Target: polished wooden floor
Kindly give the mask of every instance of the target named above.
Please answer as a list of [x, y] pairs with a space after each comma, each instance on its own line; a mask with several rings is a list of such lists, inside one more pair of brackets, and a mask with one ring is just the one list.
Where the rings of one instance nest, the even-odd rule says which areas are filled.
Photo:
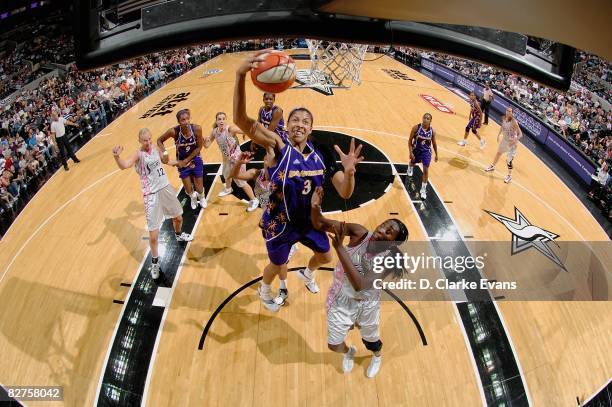
[[[283, 406], [372, 406], [470, 406], [482, 404], [476, 370], [452, 302], [406, 302], [424, 328], [429, 344], [424, 347], [412, 323], [395, 303], [383, 303], [382, 336], [385, 343], [383, 368], [374, 380], [364, 377], [369, 359], [354, 331], [349, 338], [359, 349], [356, 367], [350, 375], [340, 373], [341, 358], [327, 350], [324, 299], [331, 280], [330, 272], [319, 272], [322, 294], [309, 294], [291, 273], [288, 279], [292, 302], [275, 315], [261, 309], [253, 287], [231, 300], [216, 319], [203, 350], [197, 350], [202, 328], [212, 313], [229, 294], [260, 274], [267, 258], [257, 225], [259, 213], [246, 214], [245, 204], [232, 197], [216, 198], [222, 186], [217, 178], [177, 282], [150, 373], [145, 404], [153, 406]], [[146, 251], [143, 208], [135, 171], [117, 171], [110, 149], [122, 143], [128, 151], [137, 148], [137, 131], [148, 126], [156, 136], [175, 123], [174, 115], [138, 119], [170, 93], [190, 92], [188, 100], [180, 105], [191, 109], [193, 121], [209, 129], [217, 111], [231, 112], [234, 71], [241, 55], [223, 55], [169, 83], [114, 121], [78, 153], [82, 163], [56, 174], [27, 206], [0, 243], [0, 385], [64, 385], [65, 405], [92, 405], [107, 350], [122, 307], [112, 301], [125, 299], [129, 290], [119, 284], [133, 280]], [[469, 107], [463, 100], [426, 77], [386, 57], [362, 65], [362, 84], [329, 97], [310, 90], [290, 90], [278, 96], [276, 102], [287, 110], [295, 106], [308, 106], [315, 114], [315, 127], [349, 134], [369, 142], [385, 152], [392, 162], [404, 163], [409, 159], [406, 146], [409, 130], [427, 110], [434, 113], [433, 125], [438, 135], [440, 161], [431, 167], [431, 180], [464, 235], [475, 241], [493, 240], [510, 241], [510, 232], [482, 209], [512, 216], [516, 205], [531, 222], [559, 234], [562, 241], [608, 241], [607, 235], [561, 180], [524, 146], [519, 147], [512, 184], [503, 184], [503, 172], [485, 174], [481, 169], [493, 159], [498, 126], [493, 122], [481, 131], [490, 142], [482, 152], [471, 137], [466, 148], [456, 146], [466, 122]], [[499, 302], [499, 307], [520, 363], [533, 406], [575, 405], [575, 398], [590, 395], [611, 377], [612, 312], [610, 302]], [[422, 241], [427, 238], [398, 178], [390, 190], [373, 204], [332, 216], [373, 227], [394, 212], [409, 225], [411, 240]], [[438, 112], [418, 95], [426, 93], [453, 107], [455, 115]], [[254, 116], [261, 101], [261, 93], [248, 83], [248, 109]], [[383, 68], [401, 70], [416, 81], [401, 81], [384, 74]], [[220, 150], [214, 145], [203, 153], [205, 162], [221, 162]], [[295, 266], [306, 264], [308, 253], [303, 247], [292, 261]], [[214, 67], [223, 71], [204, 78], [203, 72]], [[169, 169], [174, 187], [179, 187], [175, 170]]]

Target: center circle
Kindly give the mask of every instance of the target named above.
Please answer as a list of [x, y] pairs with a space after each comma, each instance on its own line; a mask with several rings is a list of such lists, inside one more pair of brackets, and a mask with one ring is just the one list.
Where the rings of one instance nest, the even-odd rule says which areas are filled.
[[[333, 152], [335, 160], [339, 163], [340, 158], [334, 148], [336, 144], [345, 154], [349, 151], [351, 139], [355, 138], [355, 146], [362, 144], [361, 154], [365, 160], [356, 167], [354, 192], [350, 198], [345, 200], [339, 196], [330, 179], [326, 179], [324, 186], [325, 195], [322, 207], [324, 212], [346, 211], [357, 208], [363, 204], [381, 197], [389, 185], [393, 182], [394, 176], [391, 164], [383, 152], [368, 142], [346, 134], [324, 130], [313, 130], [311, 137], [317, 144], [326, 146]], [[254, 163], [247, 164], [247, 168], [263, 168], [263, 162], [264, 150], [259, 148], [253, 159]], [[242, 189], [233, 184], [233, 195], [240, 199], [248, 200], [247, 196]], [[241, 151], [249, 151], [251, 142], [249, 141], [241, 145]]]

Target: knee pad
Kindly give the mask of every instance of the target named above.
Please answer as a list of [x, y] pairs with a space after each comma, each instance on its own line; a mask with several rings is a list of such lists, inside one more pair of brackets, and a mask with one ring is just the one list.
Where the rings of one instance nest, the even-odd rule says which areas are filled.
[[513, 161], [512, 159], [508, 161], [507, 162], [507, 167], [509, 170], [513, 169]]
[[365, 346], [369, 351], [376, 352], [380, 351], [382, 348], [383, 343], [380, 339], [374, 342], [370, 342], [363, 339], [362, 340], [362, 341]]

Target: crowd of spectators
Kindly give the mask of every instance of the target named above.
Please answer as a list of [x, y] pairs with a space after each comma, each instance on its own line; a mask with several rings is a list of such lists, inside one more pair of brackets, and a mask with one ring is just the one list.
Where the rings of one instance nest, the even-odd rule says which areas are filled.
[[[61, 166], [58, 148], [50, 132], [51, 113], [55, 112], [78, 125], [67, 129], [71, 142], [82, 145], [121, 113], [168, 81], [221, 53], [265, 48], [278, 46], [278, 40], [269, 39], [254, 41], [237, 41], [218, 44], [201, 45], [139, 57], [126, 62], [88, 72], [78, 71], [74, 65], [62, 75], [44, 79], [33, 89], [24, 89], [11, 104], [0, 106], [0, 237], [4, 233], [14, 218], [40, 186]], [[285, 47], [291, 44], [284, 40]]]
[[53, 63], [65, 65], [75, 60], [74, 51], [74, 43], [70, 28], [57, 18], [58, 16], [54, 15], [42, 21], [35, 21], [2, 35], [3, 46], [0, 50], [0, 100], [20, 89], [24, 85], [49, 72], [48, 70], [42, 69], [47, 63]]
[[579, 50], [576, 54], [576, 62], [574, 74], [574, 80], [597, 94], [608, 101], [612, 100], [612, 66], [609, 61], [602, 59], [595, 55], [587, 53]]
[[[609, 187], [612, 182], [612, 178], [608, 180], [607, 175], [612, 169], [612, 111], [608, 109], [594, 97], [588, 86], [594, 83], [585, 80], [594, 76], [608, 81], [609, 63], [595, 56], [579, 52], [578, 60], [588, 62], [582, 66], [581, 73], [573, 78], [581, 85], [566, 92], [559, 92], [522, 77], [476, 62], [444, 54], [408, 48], [400, 48], [406, 60], [418, 66], [422, 55], [452, 69], [473, 80], [483, 84], [487, 83], [498, 93], [514, 101], [537, 116], [578, 147], [599, 166], [597, 179], [594, 183], [594, 189], [590, 195], [602, 208], [610, 218], [612, 192]], [[610, 103], [609, 93], [604, 93], [605, 100]]]
[[[44, 79], [34, 89], [23, 89], [13, 102], [0, 108], [0, 236], [30, 197], [60, 166], [57, 147], [49, 131], [51, 113], [56, 112], [78, 125], [68, 135], [73, 143], [82, 144], [126, 109], [169, 80], [221, 53], [282, 46], [289, 49], [297, 40], [269, 40], [237, 41], [218, 44], [195, 46], [151, 55], [89, 72], [79, 72], [74, 66], [58, 76]], [[427, 56], [477, 81], [490, 83], [494, 89], [519, 103], [559, 129], [561, 133], [582, 147], [584, 152], [602, 165], [608, 159], [612, 160], [612, 136], [611, 132], [612, 114], [590, 98], [589, 90], [582, 90], [560, 93], [519, 77], [478, 63], [440, 54], [428, 52]], [[46, 61], [61, 62], [52, 48], [54, 42], [70, 50], [63, 53], [61, 58], [71, 58], [70, 37], [59, 34], [55, 42], [38, 36], [30, 49], [35, 55], [27, 55], [23, 48], [13, 50], [8, 58], [3, 58], [0, 64], [0, 91], [10, 75], [19, 77], [18, 64], [10, 62], [27, 60], [37, 64]], [[401, 49], [415, 61], [420, 60], [421, 50]], [[24, 71], [22, 81], [32, 80]], [[607, 76], [607, 68], [599, 68]], [[590, 60], [588, 56], [580, 59]]]
[[601, 166], [605, 160], [612, 157], [612, 111], [606, 108], [593, 97], [591, 91], [583, 87], [565, 92], [559, 92], [522, 77], [476, 62], [438, 53], [428, 52], [428, 57], [480, 83], [489, 83], [494, 90], [517, 103], [537, 116], [582, 149], [584, 153]]

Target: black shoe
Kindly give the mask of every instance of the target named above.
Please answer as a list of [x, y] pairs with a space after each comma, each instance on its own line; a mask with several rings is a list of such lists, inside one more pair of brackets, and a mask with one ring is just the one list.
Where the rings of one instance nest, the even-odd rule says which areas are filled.
[[281, 305], [281, 306], [285, 304], [285, 302], [288, 297], [288, 290], [286, 289], [279, 289], [279, 292], [277, 296], [273, 300], [276, 304]]
[[64, 170], [67, 171], [69, 170], [69, 167], [66, 165], [64, 165]]
[[72, 160], [76, 163], [80, 163], [81, 161], [78, 159], [77, 159]]

